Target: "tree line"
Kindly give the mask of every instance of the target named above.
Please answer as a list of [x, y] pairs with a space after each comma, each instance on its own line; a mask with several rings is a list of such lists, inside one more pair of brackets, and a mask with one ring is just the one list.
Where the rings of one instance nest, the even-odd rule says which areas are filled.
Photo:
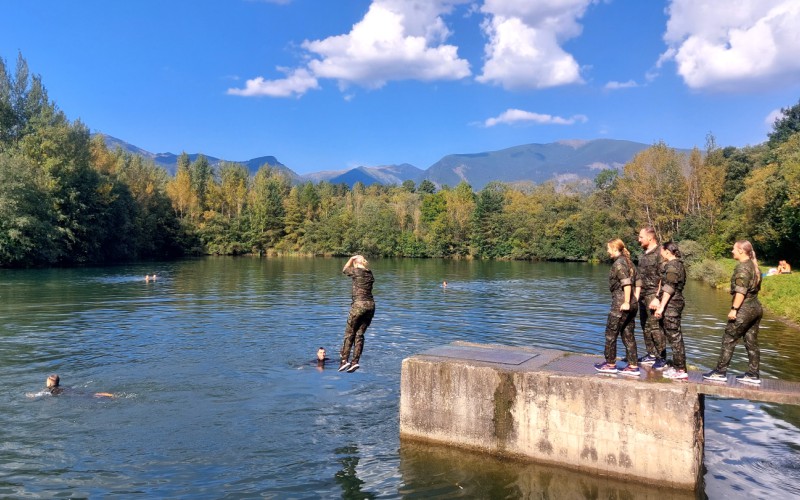
[[694, 240], [686, 245], [708, 257], [726, 256], [733, 240], [749, 238], [764, 259], [800, 255], [800, 103], [784, 110], [765, 143], [747, 148], [718, 147], [710, 134], [703, 149], [685, 156], [661, 142], [637, 154], [622, 170], [602, 170], [594, 180], [570, 183], [491, 183], [476, 193], [466, 182], [453, 187], [407, 181], [398, 186], [333, 184], [325, 182], [296, 184], [266, 164], [253, 175], [241, 164], [225, 162], [213, 166], [201, 155], [191, 162], [187, 153], [180, 156], [174, 177], [150, 160], [122, 150], [109, 150], [101, 136], [93, 137], [81, 120], [71, 121], [50, 101], [40, 76], [30, 74], [26, 61], [19, 55], [14, 75], [0, 58], [0, 266], [13, 267], [94, 264], [206, 254], [295, 253], [318, 255], [342, 255], [361, 253], [377, 256], [509, 259], [588, 260], [604, 258], [605, 242], [619, 236], [633, 246], [638, 227], [652, 225], [661, 239]]

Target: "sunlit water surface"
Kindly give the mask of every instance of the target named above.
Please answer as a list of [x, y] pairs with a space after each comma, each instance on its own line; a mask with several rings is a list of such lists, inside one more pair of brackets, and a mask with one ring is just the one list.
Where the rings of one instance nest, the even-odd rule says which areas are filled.
[[[608, 305], [607, 266], [573, 263], [489, 262], [426, 260], [375, 260], [377, 314], [367, 336], [361, 370], [353, 374], [337, 373], [336, 360], [349, 304], [350, 280], [340, 273], [344, 259], [209, 259], [119, 267], [61, 270], [0, 271], [0, 497], [121, 496], [216, 498], [456, 498], [562, 498], [566, 496], [636, 498], [783, 498], [800, 495], [800, 412], [797, 407], [706, 398], [705, 482], [700, 493], [666, 492], [654, 486], [620, 483], [550, 467], [504, 461], [459, 451], [400, 442], [398, 435], [400, 362], [410, 355], [457, 340], [602, 354], [605, 318]], [[729, 302], [729, 295], [690, 282], [684, 319], [688, 363], [695, 369], [707, 369], [715, 362]], [[800, 381], [800, 332], [766, 315], [760, 335], [763, 377]], [[41, 392], [47, 374], [59, 373], [68, 392], [56, 398]], [[324, 345], [333, 359], [323, 370], [312, 363], [317, 348]], [[745, 348], [739, 346], [731, 368], [736, 373], [746, 368]], [[145, 273], [158, 272], [157, 282], [144, 282]], [[115, 398], [94, 398], [94, 392], [114, 392]]]

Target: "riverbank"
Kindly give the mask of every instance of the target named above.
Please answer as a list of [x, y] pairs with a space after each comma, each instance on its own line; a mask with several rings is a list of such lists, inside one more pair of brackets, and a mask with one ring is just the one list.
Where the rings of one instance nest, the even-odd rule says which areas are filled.
[[[782, 317], [795, 326], [800, 325], [800, 310], [797, 306], [800, 302], [800, 273], [768, 276], [763, 277], [759, 298], [763, 306], [773, 313]], [[687, 271], [690, 277], [701, 280], [716, 288], [725, 288], [729, 287], [731, 275], [736, 264], [735, 259], [702, 259], [704, 260], [687, 263]], [[772, 266], [764, 265], [760, 266], [763, 273]]]

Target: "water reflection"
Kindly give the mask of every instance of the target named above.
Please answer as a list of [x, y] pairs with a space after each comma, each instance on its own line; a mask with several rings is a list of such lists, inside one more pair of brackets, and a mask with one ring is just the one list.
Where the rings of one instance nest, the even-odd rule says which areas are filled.
[[359, 461], [358, 450], [358, 446], [347, 446], [335, 450], [336, 454], [342, 456], [337, 460], [342, 464], [342, 469], [335, 474], [335, 479], [342, 489], [342, 498], [355, 500], [370, 499], [376, 498], [374, 494], [362, 491], [362, 488], [365, 483], [363, 480], [359, 479], [356, 472]]
[[582, 499], [626, 499], [695, 500], [695, 492], [680, 491], [627, 482], [606, 477], [592, 475], [546, 465], [497, 458], [461, 450], [427, 444], [403, 439], [400, 448], [400, 469], [402, 477], [401, 494], [405, 499], [424, 498], [484, 498], [499, 499], [503, 498]]

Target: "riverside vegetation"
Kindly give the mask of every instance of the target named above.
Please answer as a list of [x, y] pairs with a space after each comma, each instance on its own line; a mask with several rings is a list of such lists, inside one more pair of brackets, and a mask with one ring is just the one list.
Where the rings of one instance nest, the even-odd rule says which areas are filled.
[[[81, 265], [204, 254], [269, 254], [348, 255], [359, 253], [379, 256], [507, 259], [601, 260], [607, 239], [620, 236], [633, 248], [638, 227], [652, 225], [661, 240], [679, 240], [694, 276], [716, 284], [727, 271], [718, 264], [736, 239], [749, 238], [765, 263], [800, 254], [800, 103], [785, 109], [765, 143], [743, 148], [717, 146], [712, 135], [706, 137], [705, 148], [684, 156], [661, 141], [638, 154], [620, 170], [602, 170], [592, 182], [528, 184], [491, 183], [477, 193], [465, 182], [453, 187], [407, 181], [399, 186], [330, 184], [325, 182], [294, 185], [281, 173], [265, 165], [253, 176], [243, 165], [227, 162], [212, 167], [202, 155], [194, 161], [182, 153], [174, 177], [150, 160], [118, 149], [110, 152], [101, 136], [93, 136], [80, 120], [70, 121], [48, 97], [40, 75], [32, 75], [24, 58], [19, 55], [14, 75], [0, 58], [0, 267]], [[792, 275], [778, 294], [800, 295], [800, 287]], [[764, 298], [770, 295], [771, 280], [764, 280]]]

